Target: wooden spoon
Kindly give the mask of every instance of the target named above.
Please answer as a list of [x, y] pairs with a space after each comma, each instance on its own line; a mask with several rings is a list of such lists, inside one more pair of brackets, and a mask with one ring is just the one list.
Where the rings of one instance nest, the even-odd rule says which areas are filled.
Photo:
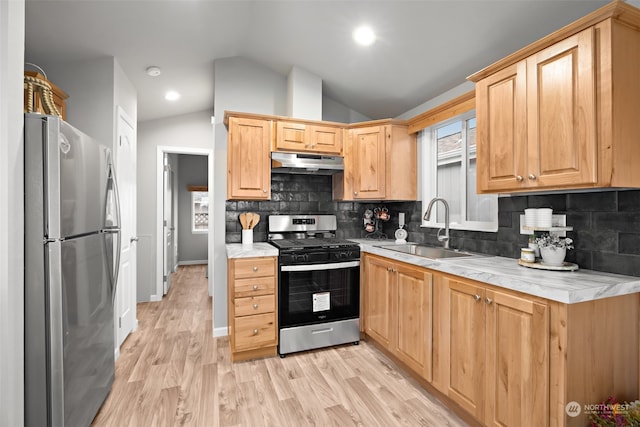
[[241, 213], [239, 216], [239, 219], [241, 223], [242, 227], [242, 229], [247, 229], [247, 218], [245, 213]]
[[252, 229], [253, 218], [254, 214], [251, 212], [249, 212], [246, 214], [247, 218], [247, 229]]
[[260, 220], [260, 215], [258, 213], [254, 213], [253, 215], [253, 219], [252, 228], [255, 228], [259, 222]]

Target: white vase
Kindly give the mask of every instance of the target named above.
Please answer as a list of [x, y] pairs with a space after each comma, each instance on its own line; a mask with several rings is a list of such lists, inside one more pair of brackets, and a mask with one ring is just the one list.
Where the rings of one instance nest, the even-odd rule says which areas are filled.
[[566, 248], [546, 247], [540, 247], [540, 252], [542, 260], [545, 265], [554, 266], [562, 266], [566, 255]]

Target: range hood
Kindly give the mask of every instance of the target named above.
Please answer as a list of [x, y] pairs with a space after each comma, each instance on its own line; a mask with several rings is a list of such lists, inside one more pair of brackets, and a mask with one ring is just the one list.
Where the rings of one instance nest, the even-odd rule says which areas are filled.
[[336, 156], [295, 153], [271, 152], [272, 166], [271, 173], [306, 174], [331, 175], [344, 170], [344, 157]]

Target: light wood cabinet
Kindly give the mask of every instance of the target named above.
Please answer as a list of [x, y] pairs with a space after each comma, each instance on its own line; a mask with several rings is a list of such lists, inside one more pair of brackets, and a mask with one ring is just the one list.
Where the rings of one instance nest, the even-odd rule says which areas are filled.
[[640, 148], [636, 142], [640, 127], [633, 111], [640, 111], [640, 83], [633, 71], [640, 67], [640, 15], [637, 9], [621, 2], [615, 2], [469, 77], [476, 85], [477, 149], [477, 189], [482, 193], [601, 187], [640, 187], [640, 171], [631, 159], [640, 157]]
[[[44, 101], [42, 91], [43, 87], [38, 84], [39, 81], [49, 85], [50, 89], [51, 100], [63, 120], [66, 120], [66, 100], [68, 96], [64, 91], [52, 82], [48, 81], [42, 74], [34, 71], [25, 71], [24, 105], [24, 112], [34, 112], [42, 114], [54, 114], [54, 112], [48, 112], [48, 108], [44, 105]], [[29, 104], [31, 101], [31, 111], [29, 111]]]
[[549, 311], [546, 302], [486, 287], [480, 283], [439, 275], [436, 280], [436, 299], [434, 316], [437, 320], [434, 348], [438, 354], [434, 368], [434, 385], [467, 412], [488, 426], [549, 425]]
[[227, 200], [269, 200], [271, 193], [271, 165], [270, 152], [273, 122], [268, 120], [240, 117], [228, 117], [227, 162]]
[[333, 200], [417, 200], [417, 150], [416, 135], [408, 133], [407, 125], [385, 121], [381, 123], [374, 123], [370, 126], [355, 126], [350, 129], [344, 145], [345, 172], [333, 175]]
[[364, 256], [365, 284], [365, 310], [364, 315], [365, 333], [389, 351], [411, 369], [423, 378], [430, 382], [432, 373], [431, 352], [432, 286], [432, 276], [425, 269], [398, 262], [391, 262], [383, 258], [368, 255]]
[[249, 258], [228, 259], [227, 271], [228, 313], [228, 322], [231, 356], [232, 361], [246, 360], [259, 357], [276, 355], [277, 346], [277, 301], [276, 294], [277, 272], [277, 263], [275, 257], [257, 257]]
[[342, 154], [343, 138], [344, 129], [342, 127], [328, 124], [324, 125], [306, 123], [302, 122], [278, 120], [276, 123], [276, 134], [274, 151], [284, 151], [333, 154], [338, 155]]

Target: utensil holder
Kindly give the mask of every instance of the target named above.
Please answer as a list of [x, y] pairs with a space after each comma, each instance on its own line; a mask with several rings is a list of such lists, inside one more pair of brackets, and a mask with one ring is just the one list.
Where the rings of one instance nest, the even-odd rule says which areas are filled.
[[242, 245], [245, 246], [252, 246], [253, 244], [253, 230], [251, 229], [243, 229], [241, 234], [242, 240]]

